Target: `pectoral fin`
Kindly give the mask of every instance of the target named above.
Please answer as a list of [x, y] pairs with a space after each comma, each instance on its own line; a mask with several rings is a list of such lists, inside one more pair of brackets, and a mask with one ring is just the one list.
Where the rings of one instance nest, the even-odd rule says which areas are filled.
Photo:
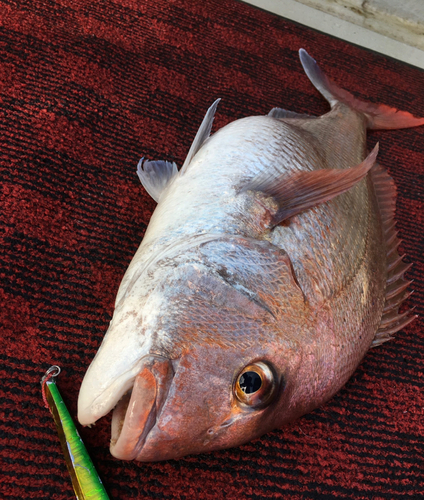
[[262, 193], [273, 198], [276, 202], [277, 209], [272, 214], [272, 225], [275, 226], [287, 219], [304, 211], [320, 204], [326, 202], [350, 189], [365, 177], [374, 164], [378, 151], [378, 143], [365, 160], [358, 165], [349, 169], [325, 169], [307, 172], [284, 173], [280, 176], [266, 177], [262, 174], [252, 180], [248, 185], [243, 188], [241, 192], [250, 191]]

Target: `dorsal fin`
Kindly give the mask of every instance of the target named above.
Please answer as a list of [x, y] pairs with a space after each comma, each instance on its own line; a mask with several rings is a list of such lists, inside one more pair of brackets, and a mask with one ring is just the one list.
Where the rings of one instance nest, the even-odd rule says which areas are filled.
[[137, 168], [137, 173], [143, 186], [152, 198], [157, 202], [159, 202], [162, 193], [171, 180], [178, 173], [177, 164], [164, 161], [149, 161], [142, 158], [139, 162]]
[[410, 268], [411, 264], [407, 264], [403, 262], [403, 256], [399, 256], [397, 251], [400, 241], [397, 237], [397, 233], [394, 221], [395, 210], [396, 188], [393, 180], [383, 167], [377, 163], [370, 172], [380, 211], [383, 227], [383, 232], [386, 239], [387, 249], [387, 264], [386, 299], [382, 316], [379, 328], [371, 345], [371, 348], [377, 346], [393, 338], [393, 334], [405, 327], [417, 317], [411, 314], [412, 310], [407, 311], [399, 314], [399, 308], [402, 303], [410, 294], [406, 289], [411, 282], [404, 279], [404, 273]]
[[184, 174], [193, 157], [199, 150], [203, 144], [205, 140], [209, 137], [211, 130], [214, 118], [215, 112], [219, 102], [222, 99], [218, 98], [210, 107], [206, 113], [204, 118], [200, 126], [192, 144], [182, 167], [179, 174]]
[[358, 112], [362, 113], [367, 119], [367, 126], [371, 129], [398, 129], [418, 126], [424, 124], [424, 118], [417, 118], [408, 112], [398, 110], [383, 104], [379, 104], [367, 103], [355, 98], [352, 94], [341, 88], [324, 74], [316, 62], [304, 49], [300, 49], [299, 54], [302, 65], [306, 74], [312, 83], [316, 88], [327, 100], [330, 104], [332, 108], [339, 102], [343, 103], [347, 105]]

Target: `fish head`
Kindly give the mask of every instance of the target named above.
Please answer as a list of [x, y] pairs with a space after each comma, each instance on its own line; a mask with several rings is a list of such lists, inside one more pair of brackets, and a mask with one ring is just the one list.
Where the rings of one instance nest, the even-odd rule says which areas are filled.
[[[149, 461], [176, 459], [186, 455], [202, 453], [237, 446], [253, 439], [276, 426], [280, 406], [288, 405], [290, 389], [285, 381], [290, 378], [290, 369], [280, 370], [282, 358], [273, 356], [271, 352], [265, 350], [261, 352], [256, 349], [241, 349], [234, 347], [218, 348], [213, 346], [201, 345], [187, 351], [176, 361], [157, 359], [137, 376], [128, 406], [123, 401], [121, 420], [119, 420], [119, 405], [115, 411], [113, 419], [111, 452], [116, 458]], [[135, 426], [130, 425], [133, 418]]]
[[[165, 277], [152, 288], [144, 299], [128, 294], [116, 309], [109, 331], [82, 384], [79, 401], [79, 419], [82, 424], [90, 424], [113, 409], [111, 454], [120, 459], [146, 461], [165, 460], [239, 445], [256, 437], [297, 415], [291, 399], [297, 384], [297, 375], [301, 356], [299, 330], [304, 329], [305, 302], [286, 255], [268, 243], [240, 239], [230, 241], [225, 238], [199, 248], [182, 263], [159, 267], [166, 270]], [[270, 280], [266, 273], [277, 268], [278, 279]]]

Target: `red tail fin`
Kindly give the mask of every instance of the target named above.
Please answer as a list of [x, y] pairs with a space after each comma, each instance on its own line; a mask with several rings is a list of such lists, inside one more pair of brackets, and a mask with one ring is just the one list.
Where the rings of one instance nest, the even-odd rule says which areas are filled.
[[299, 53], [301, 62], [305, 72], [311, 82], [324, 97], [325, 97], [332, 107], [338, 102], [342, 102], [359, 112], [363, 113], [366, 117], [368, 121], [368, 128], [373, 129], [395, 129], [415, 127], [424, 124], [424, 118], [417, 118], [408, 112], [398, 110], [383, 104], [374, 104], [361, 101], [348, 92], [338, 87], [336, 83], [329, 79], [322, 71], [316, 62], [304, 49], [300, 49]]

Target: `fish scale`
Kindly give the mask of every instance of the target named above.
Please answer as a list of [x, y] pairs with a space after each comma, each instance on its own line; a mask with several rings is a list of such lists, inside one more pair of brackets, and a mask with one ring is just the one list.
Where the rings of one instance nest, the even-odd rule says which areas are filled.
[[[299, 221], [285, 228], [277, 228], [272, 238], [273, 243], [286, 249], [291, 256], [295, 269], [299, 270], [299, 278], [308, 290], [319, 288], [319, 293], [328, 298], [333, 294], [339, 292], [357, 270], [358, 266], [364, 255], [365, 241], [369, 223], [367, 219], [369, 212], [368, 189], [364, 180], [360, 184], [328, 203], [315, 208], [309, 212], [298, 216]], [[306, 130], [325, 146], [321, 149], [326, 153], [325, 162], [319, 164], [319, 168], [349, 168], [361, 161], [365, 147], [365, 121], [359, 117], [357, 112], [344, 105], [338, 105], [331, 112], [317, 120], [293, 120], [298, 127]], [[343, 225], [331, 222], [338, 221], [341, 216], [345, 219]], [[326, 231], [326, 238], [321, 237], [323, 226]], [[307, 267], [301, 264], [307, 262]]]
[[[388, 174], [376, 162], [378, 145], [366, 156], [366, 128], [399, 128], [423, 125], [424, 120], [383, 105], [363, 103], [328, 79], [309, 55], [301, 49], [300, 57], [307, 76], [330, 104], [332, 110], [318, 118], [274, 108], [267, 116], [249, 117], [234, 121], [210, 136], [217, 101], [209, 108], [180, 171], [170, 162], [141, 160], [137, 172], [143, 185], [158, 203], [142, 242], [121, 283], [111, 323], [102, 344], [83, 381], [78, 402], [78, 418], [82, 424], [90, 424], [113, 409], [111, 453], [121, 459], [147, 461], [174, 459], [186, 455], [236, 446], [291, 421], [322, 404], [338, 391], [352, 374], [370, 347], [384, 343], [415, 317], [409, 313], [398, 314], [408, 283], [403, 277], [408, 268], [396, 252], [399, 244], [394, 222], [395, 186]], [[245, 380], [256, 380], [250, 387]]]

